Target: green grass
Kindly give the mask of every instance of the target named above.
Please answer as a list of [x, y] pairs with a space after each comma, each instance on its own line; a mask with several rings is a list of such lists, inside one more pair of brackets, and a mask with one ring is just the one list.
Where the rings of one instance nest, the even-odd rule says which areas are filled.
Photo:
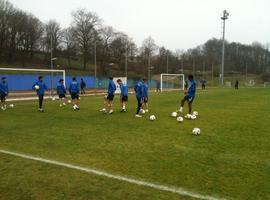
[[[199, 92], [194, 103], [194, 110], [198, 111], [200, 115], [198, 120], [192, 121], [185, 120], [181, 125], [169, 116], [171, 112], [177, 110], [179, 99], [183, 95], [178, 93], [155, 94], [150, 97], [150, 114], [154, 114], [158, 117], [155, 122], [150, 122], [147, 115], [141, 119], [134, 119], [135, 103], [135, 96], [130, 96], [127, 113], [118, 113], [118, 96], [115, 100], [115, 113], [110, 116], [97, 112], [102, 105], [102, 96], [82, 98], [80, 112], [73, 112], [70, 107], [60, 108], [58, 102], [46, 101], [44, 107], [46, 113], [37, 113], [36, 108], [37, 102], [21, 102], [15, 103], [15, 108], [0, 112], [0, 149], [8, 150], [93, 168], [116, 174], [160, 184], [186, 188], [187, 190], [206, 195], [210, 195], [230, 199], [270, 199], [270, 144], [269, 120], [270, 92], [266, 89], [243, 89], [236, 91], [229, 89], [215, 89]], [[51, 165], [0, 154], [0, 199], [193, 199], [187, 197], [134, 185], [102, 177]], [[202, 136], [195, 136], [190, 133], [194, 127], [200, 127]]]

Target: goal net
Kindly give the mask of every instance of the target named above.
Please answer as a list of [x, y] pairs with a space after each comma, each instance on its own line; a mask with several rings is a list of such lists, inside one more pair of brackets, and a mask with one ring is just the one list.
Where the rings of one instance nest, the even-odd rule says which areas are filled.
[[6, 77], [6, 78], [8, 85], [9, 90], [8, 101], [31, 100], [36, 99], [36, 93], [32, 88], [32, 87], [38, 80], [38, 76], [43, 76], [43, 80], [47, 87], [48, 87], [48, 91], [45, 94], [45, 98], [52, 98], [56, 96], [56, 88], [58, 83], [60, 79], [64, 79], [64, 83], [66, 82], [65, 77], [65, 70], [59, 70], [37, 69], [32, 69], [10, 68], [0, 68], [0, 78], [2, 77]]
[[264, 88], [270, 88], [270, 82], [264, 82]]
[[180, 90], [184, 90], [185, 81], [184, 76], [184, 74], [161, 74], [160, 77], [160, 90], [161, 92], [166, 91]]

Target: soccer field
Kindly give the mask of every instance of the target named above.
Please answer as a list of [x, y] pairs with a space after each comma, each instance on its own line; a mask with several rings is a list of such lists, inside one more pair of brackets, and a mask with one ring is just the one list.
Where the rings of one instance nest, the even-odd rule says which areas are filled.
[[[108, 115], [98, 111], [102, 106], [103, 96], [82, 97], [81, 102], [81, 110], [77, 112], [72, 111], [71, 106], [60, 108], [57, 101], [45, 101], [44, 107], [45, 113], [37, 113], [37, 102], [15, 102], [15, 108], [0, 112], [0, 189], [0, 199], [122, 199], [195, 199], [196, 195], [200, 199], [270, 199], [270, 136], [269, 125], [270, 89], [241, 89], [237, 91], [230, 89], [214, 89], [203, 91], [199, 91], [194, 102], [194, 110], [199, 111], [199, 119], [190, 121], [185, 119], [183, 123], [177, 123], [175, 118], [170, 117], [171, 112], [179, 108], [179, 100], [184, 94], [177, 92], [150, 95], [150, 113], [141, 118], [134, 118], [136, 106], [135, 97], [131, 96], [127, 107], [129, 112], [119, 113], [119, 96], [115, 98], [114, 107], [115, 113]], [[100, 171], [137, 181], [142, 181], [140, 185], [111, 177], [54, 164], [3, 153], [3, 150], [68, 164], [75, 166]], [[193, 127], [198, 127], [202, 130], [200, 136], [191, 135]], [[166, 191], [161, 188], [153, 187], [147, 183], [163, 186], [178, 192]], [[148, 120], [150, 114], [156, 115], [157, 120], [152, 122]]]

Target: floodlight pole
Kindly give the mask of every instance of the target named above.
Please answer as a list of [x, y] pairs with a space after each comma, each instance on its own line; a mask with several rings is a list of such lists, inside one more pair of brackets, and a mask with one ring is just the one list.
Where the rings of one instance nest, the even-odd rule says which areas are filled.
[[95, 85], [95, 89], [97, 86], [97, 80], [96, 82], [97, 76], [97, 52], [96, 54], [97, 48], [97, 44], [95, 40], [94, 47], [94, 69], [95, 83], [94, 81]]
[[[52, 45], [53, 45], [52, 37], [52, 33], [51, 32], [50, 43], [51, 49], [50, 47], [51, 53], [50, 51], [51, 55], [51, 70], [53, 70], [53, 49]], [[53, 71], [51, 71], [51, 97], [53, 97]]]
[[151, 71], [150, 73], [151, 68], [150, 70], [151, 66], [151, 57], [150, 59], [151, 55], [151, 53], [149, 50], [148, 57], [148, 84], [150, 88], [151, 79], [150, 81], [151, 77], [150, 76]]
[[228, 18], [229, 14], [225, 9], [223, 12], [223, 16], [221, 18], [223, 21], [223, 34], [222, 49], [222, 53], [221, 68], [221, 84], [223, 87], [224, 83], [224, 67], [225, 51], [225, 22]]
[[127, 74], [128, 61], [128, 44], [126, 44], [126, 48], [125, 61], [125, 76], [127, 79], [128, 73]]

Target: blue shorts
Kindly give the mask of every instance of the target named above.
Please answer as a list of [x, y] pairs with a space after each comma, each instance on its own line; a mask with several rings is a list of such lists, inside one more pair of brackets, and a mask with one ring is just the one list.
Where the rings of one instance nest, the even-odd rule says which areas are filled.
[[122, 102], [127, 102], [128, 100], [128, 96], [122, 96], [121, 99]]
[[79, 97], [78, 93], [71, 93], [71, 96], [72, 100], [77, 99], [78, 101]]
[[114, 94], [108, 94], [107, 96], [107, 100], [112, 101], [113, 101], [114, 97]]
[[59, 94], [59, 98], [61, 99], [66, 97], [65, 94]]
[[1, 93], [0, 96], [1, 102], [5, 102], [6, 98], [7, 95], [3, 93]]
[[143, 97], [143, 101], [144, 103], [148, 103], [148, 97]]
[[187, 95], [184, 97], [184, 100], [190, 102], [188, 103], [192, 103], [193, 102], [195, 97], [194, 97]]

